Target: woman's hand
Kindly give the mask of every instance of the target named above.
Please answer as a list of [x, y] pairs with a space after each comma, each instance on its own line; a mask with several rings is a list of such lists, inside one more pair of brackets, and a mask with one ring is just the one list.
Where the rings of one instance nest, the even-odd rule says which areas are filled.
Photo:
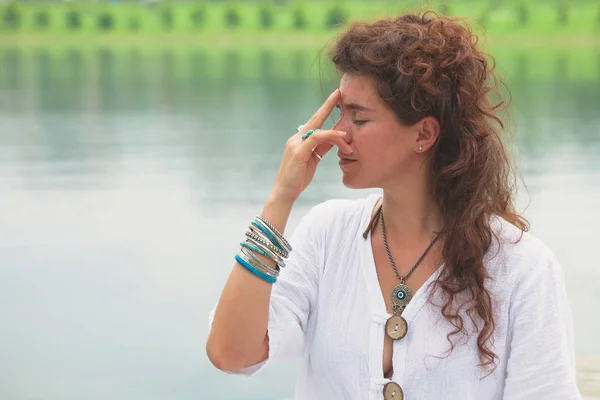
[[303, 128], [287, 140], [281, 163], [271, 196], [280, 199], [284, 199], [294, 202], [312, 181], [318, 164], [320, 160], [317, 154], [322, 157], [335, 145], [341, 148], [345, 154], [351, 154], [353, 150], [345, 140], [346, 133], [334, 130], [316, 131], [305, 140], [301, 140], [303, 135], [310, 130], [319, 130], [340, 99], [340, 92], [337, 88], [303, 127]]

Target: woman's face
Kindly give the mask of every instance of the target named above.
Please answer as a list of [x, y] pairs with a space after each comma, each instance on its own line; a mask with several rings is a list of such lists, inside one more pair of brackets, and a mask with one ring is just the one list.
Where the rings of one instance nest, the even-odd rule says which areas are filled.
[[407, 126], [400, 123], [391, 109], [378, 95], [375, 88], [375, 81], [369, 76], [344, 74], [340, 83], [341, 98], [339, 106], [340, 110], [340, 118], [333, 129], [345, 131], [349, 134], [346, 140], [355, 151], [351, 154], [344, 154], [339, 151], [338, 155], [342, 158], [348, 158], [356, 161], [345, 163], [341, 161], [340, 167], [343, 173], [343, 182], [346, 187], [357, 189], [378, 187], [383, 188], [397, 184], [403, 180], [403, 176], [413, 173], [414, 169], [418, 162], [418, 157], [416, 153], [418, 133], [417, 125]]

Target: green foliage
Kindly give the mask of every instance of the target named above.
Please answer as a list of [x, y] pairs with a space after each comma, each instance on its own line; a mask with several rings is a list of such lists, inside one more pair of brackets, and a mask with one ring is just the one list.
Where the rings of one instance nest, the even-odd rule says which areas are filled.
[[136, 15], [137, 16], [130, 16], [127, 23], [127, 27], [129, 31], [135, 32], [139, 31], [141, 28], [141, 21], [140, 17]]
[[502, 0], [491, 0], [491, 3], [489, 4], [490, 8], [496, 10], [501, 8], [502, 4]]
[[50, 17], [48, 11], [44, 9], [43, 9], [36, 11], [34, 15], [33, 22], [35, 27], [40, 30], [44, 30], [48, 28], [50, 24]]
[[194, 28], [199, 28], [203, 27], [206, 21], [206, 11], [204, 7], [202, 6], [198, 6], [193, 9], [190, 15], [190, 19], [192, 24]]
[[75, 31], [81, 29], [82, 25], [82, 19], [80, 14], [78, 10], [74, 9], [70, 9], [65, 15], [65, 20], [67, 29]]
[[292, 19], [293, 17], [293, 27], [297, 30], [302, 30], [306, 28], [307, 26], [307, 21], [306, 14], [304, 8], [303, 8], [299, 6], [293, 10]]
[[567, 0], [558, 0], [557, 5], [558, 19], [558, 23], [561, 25], [567, 25], [569, 18], [570, 12], [569, 5]]
[[167, 6], [162, 8], [159, 12], [159, 18], [162, 26], [165, 30], [169, 31], [173, 29], [174, 27], [174, 14], [173, 9], [169, 6]]
[[518, 2], [517, 9], [517, 16], [519, 25], [524, 26], [528, 24], [530, 17], [530, 8], [528, 2], [525, 0], [521, 0]]
[[2, 18], [2, 24], [6, 29], [11, 30], [17, 30], [21, 27], [22, 19], [22, 12], [19, 6], [15, 3], [10, 3], [5, 9]]
[[97, 28], [102, 31], [109, 31], [113, 29], [115, 24], [114, 18], [112, 14], [111, 15], [108, 11], [104, 11], [98, 15], [97, 24]]
[[490, 17], [492, 10], [492, 4], [488, 4], [484, 7], [483, 7], [477, 19], [478, 22], [485, 27], [489, 24]]
[[326, 23], [326, 28], [335, 28], [346, 23], [347, 21], [347, 16], [345, 11], [341, 6], [336, 6], [332, 8], [327, 12]]
[[241, 20], [240, 15], [238, 11], [235, 7], [231, 6], [226, 9], [225, 14], [225, 23], [228, 28], [235, 28], [239, 26], [241, 22]]
[[[5, 32], [35, 32], [42, 33], [66, 30], [71, 32], [82, 31], [106, 31], [128, 33], [141, 32], [151, 34], [173, 31], [184, 32], [191, 30], [222, 34], [224, 29], [244, 28], [238, 31], [245, 33], [273, 31], [278, 26], [277, 33], [284, 30], [329, 35], [322, 28], [333, 29], [346, 24], [351, 16], [370, 18], [384, 17], [393, 6], [385, 7], [378, 3], [344, 2], [340, 0], [310, 1], [269, 0], [240, 2], [232, 0], [228, 2], [223, 1], [178, 3], [170, 2], [122, 2], [112, 5], [75, 1], [48, 2], [42, 3], [30, 1], [9, 0], [0, 6], [0, 29]], [[537, 0], [486, 0], [476, 6], [464, 1], [439, 0], [431, 4], [442, 15], [463, 15], [476, 18], [490, 36], [497, 37], [529, 35], [549, 38], [561, 35], [597, 35], [600, 30], [600, 0], [587, 3], [570, 3], [571, 0], [555, 0], [550, 3]], [[416, 0], [409, 0], [407, 7], [414, 6]]]
[[259, 24], [261, 28], [266, 29], [267, 29], [271, 28], [274, 22], [274, 13], [272, 9], [272, 8], [267, 5], [262, 5], [259, 10]]
[[450, 8], [448, 4], [449, 3], [442, 3], [439, 8], [439, 12], [441, 15], [450, 16], [451, 14]]

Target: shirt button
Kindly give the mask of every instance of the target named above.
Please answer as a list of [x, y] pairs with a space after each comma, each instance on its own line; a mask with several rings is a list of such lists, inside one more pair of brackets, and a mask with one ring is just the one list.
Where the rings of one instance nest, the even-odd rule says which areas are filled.
[[398, 315], [394, 315], [388, 319], [386, 323], [386, 328], [385, 326], [387, 336], [394, 340], [398, 340], [403, 338], [406, 336], [408, 329], [408, 325], [406, 320], [402, 317]]
[[384, 386], [383, 390], [384, 398], [386, 400], [403, 400], [404, 396], [402, 388], [397, 383], [393, 382], [389, 382]]

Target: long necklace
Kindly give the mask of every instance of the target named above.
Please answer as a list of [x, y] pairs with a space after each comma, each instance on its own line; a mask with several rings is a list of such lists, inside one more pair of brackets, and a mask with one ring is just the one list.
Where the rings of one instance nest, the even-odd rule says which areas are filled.
[[379, 210], [382, 229], [382, 234], [385, 247], [394, 272], [400, 283], [393, 288], [391, 296], [392, 302], [392, 310], [393, 316], [388, 319], [386, 323], [386, 333], [391, 339], [396, 340], [402, 339], [406, 334], [408, 330], [408, 325], [406, 321], [401, 315], [404, 310], [412, 298], [412, 292], [405, 282], [412, 274], [438, 239], [439, 235], [436, 235], [429, 245], [415, 264], [406, 275], [402, 276], [398, 273], [397, 268], [390, 252], [387, 240], [383, 215], [383, 205]]

